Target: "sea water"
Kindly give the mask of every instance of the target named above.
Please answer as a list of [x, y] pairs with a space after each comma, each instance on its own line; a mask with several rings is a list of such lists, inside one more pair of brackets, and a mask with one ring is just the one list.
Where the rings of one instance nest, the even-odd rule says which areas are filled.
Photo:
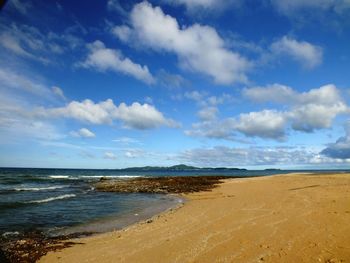
[[126, 172], [122, 170], [95, 170], [73, 169], [44, 169], [10, 168], [0, 168], [0, 235], [11, 235], [35, 230], [39, 230], [52, 235], [67, 234], [78, 232], [102, 232], [120, 228], [151, 216], [176, 205], [182, 201], [179, 197], [168, 195], [155, 194], [123, 193], [112, 193], [96, 191], [92, 185], [102, 177], [126, 179], [143, 176], [171, 176], [204, 175], [253, 176], [262, 176], [291, 171], [263, 171], [225, 170], [217, 171], [209, 170], [187, 171], [153, 171], [135, 170]]

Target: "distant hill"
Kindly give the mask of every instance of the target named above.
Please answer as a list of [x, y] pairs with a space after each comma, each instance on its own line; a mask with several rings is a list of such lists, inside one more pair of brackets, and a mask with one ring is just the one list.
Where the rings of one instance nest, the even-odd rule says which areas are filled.
[[217, 168], [211, 167], [206, 167], [202, 168], [193, 166], [189, 166], [184, 164], [178, 164], [180, 165], [176, 165], [167, 167], [153, 166], [135, 167], [131, 167], [122, 169], [118, 169], [118, 170], [125, 171], [212, 171], [222, 171], [226, 170], [228, 171], [247, 170], [245, 169], [236, 168], [216, 167]]

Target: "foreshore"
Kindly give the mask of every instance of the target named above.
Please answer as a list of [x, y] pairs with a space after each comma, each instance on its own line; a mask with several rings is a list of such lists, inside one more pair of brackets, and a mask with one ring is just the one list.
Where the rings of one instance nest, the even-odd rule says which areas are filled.
[[52, 252], [41, 258], [39, 262], [172, 262], [350, 262], [350, 174], [289, 174], [284, 175], [239, 179], [228, 179], [210, 191], [182, 195], [189, 201], [182, 206], [121, 230], [84, 238], [73, 239], [77, 244], [59, 251]]

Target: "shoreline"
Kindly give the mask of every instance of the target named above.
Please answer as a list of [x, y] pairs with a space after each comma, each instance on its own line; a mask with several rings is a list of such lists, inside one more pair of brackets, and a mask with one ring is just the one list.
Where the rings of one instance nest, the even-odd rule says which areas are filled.
[[350, 230], [347, 223], [350, 219], [350, 174], [341, 173], [339, 174], [288, 174], [237, 179], [228, 179], [210, 192], [201, 192], [182, 195], [189, 199], [185, 204], [169, 211], [156, 215], [149, 220], [140, 222], [118, 231], [109, 232], [86, 238], [75, 239], [71, 241], [83, 243], [42, 257], [38, 262], [203, 262], [263, 262], [348, 262], [350, 258]]
[[159, 199], [158, 204], [148, 207], [144, 207], [140, 210], [136, 210], [134, 214], [129, 213], [121, 215], [112, 215], [108, 217], [104, 217], [88, 223], [67, 227], [63, 229], [49, 232], [36, 229], [23, 232], [7, 232], [0, 236], [0, 262], [7, 263], [18, 262], [29, 263], [36, 262], [43, 256], [49, 252], [63, 249], [76, 244], [76, 240], [82, 238], [91, 237], [111, 232], [120, 231], [140, 222], [145, 222], [156, 216], [167, 212], [182, 206], [186, 199], [176, 194], [164, 194], [161, 198], [161, 194], [157, 194]]

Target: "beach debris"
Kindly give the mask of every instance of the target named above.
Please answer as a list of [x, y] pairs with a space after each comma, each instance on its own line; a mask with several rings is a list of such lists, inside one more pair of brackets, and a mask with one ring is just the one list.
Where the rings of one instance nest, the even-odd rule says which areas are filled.
[[45, 235], [39, 231], [31, 231], [33, 232], [22, 233], [16, 237], [10, 236], [0, 238], [0, 263], [33, 263], [37, 262], [40, 258], [48, 253], [47, 252], [60, 250], [71, 246], [75, 244], [80, 244], [82, 243], [73, 242], [69, 240], [78, 237], [87, 236], [93, 234], [92, 232], [77, 233], [66, 235], [51, 237]]

